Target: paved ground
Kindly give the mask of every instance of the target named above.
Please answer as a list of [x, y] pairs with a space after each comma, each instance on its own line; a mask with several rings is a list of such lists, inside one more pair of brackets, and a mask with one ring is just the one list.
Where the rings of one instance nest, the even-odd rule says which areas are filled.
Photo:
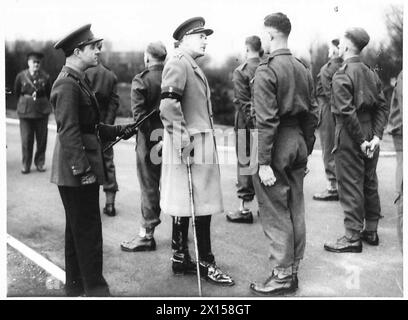
[[[310, 172], [305, 181], [307, 236], [306, 254], [300, 270], [300, 288], [295, 295], [308, 297], [325, 296], [349, 297], [353, 296], [390, 297], [402, 297], [402, 275], [403, 265], [396, 234], [396, 213], [393, 205], [395, 158], [380, 158], [378, 168], [383, 215], [379, 230], [381, 244], [377, 247], [365, 246], [362, 254], [333, 254], [323, 250], [324, 240], [342, 235], [342, 212], [339, 203], [324, 203], [311, 200], [313, 193], [321, 191], [325, 184], [321, 156], [311, 155], [309, 166]], [[133, 237], [138, 232], [140, 217], [140, 192], [136, 176], [134, 145], [120, 142], [115, 148], [118, 181], [120, 188], [117, 198], [118, 216], [113, 218], [102, 215], [104, 243], [104, 273], [114, 296], [173, 297], [196, 295], [196, 277], [176, 277], [172, 275], [170, 265], [170, 254], [171, 218], [164, 216], [156, 234], [157, 251], [149, 253], [122, 253], [118, 243]], [[59, 266], [63, 268], [64, 229], [65, 224], [62, 204], [56, 186], [49, 183], [50, 171], [43, 173], [34, 172], [23, 176], [20, 172], [20, 142], [18, 125], [7, 125], [7, 227], [9, 233]], [[227, 223], [223, 215], [213, 217], [212, 229], [213, 249], [220, 266], [231, 273], [238, 284], [229, 288], [220, 288], [203, 282], [203, 293], [207, 296], [252, 297], [248, 288], [249, 282], [264, 280], [269, 273], [267, 254], [268, 247], [260, 223], [256, 217], [254, 225], [239, 225]], [[14, 284], [22, 277], [9, 253], [8, 295], [12, 296], [45, 295], [59, 295], [53, 290], [44, 291], [43, 286], [19, 286]], [[226, 211], [235, 209], [238, 204], [235, 196], [236, 166], [232, 163], [221, 166], [224, 203]], [[49, 170], [54, 143], [55, 132], [50, 130], [46, 164]], [[101, 194], [101, 207], [105, 196]], [[256, 203], [252, 208], [256, 213]]]

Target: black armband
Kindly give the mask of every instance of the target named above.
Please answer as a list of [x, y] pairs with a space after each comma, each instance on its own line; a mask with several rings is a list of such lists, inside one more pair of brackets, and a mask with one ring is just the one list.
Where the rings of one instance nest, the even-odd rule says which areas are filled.
[[174, 92], [162, 92], [161, 95], [161, 99], [165, 99], [167, 98], [174, 99], [178, 101], [181, 101], [182, 96]]

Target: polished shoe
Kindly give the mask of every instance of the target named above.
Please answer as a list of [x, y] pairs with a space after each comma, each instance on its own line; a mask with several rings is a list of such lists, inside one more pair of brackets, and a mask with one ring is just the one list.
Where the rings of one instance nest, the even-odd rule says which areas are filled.
[[37, 165], [39, 166], [36, 166], [37, 171], [40, 172], [45, 172], [46, 170], [45, 166], [41, 165]]
[[378, 233], [375, 231], [371, 231], [363, 230], [361, 233], [361, 240], [362, 240], [370, 245], [374, 246], [378, 246], [379, 244], [379, 240]]
[[115, 216], [116, 215], [116, 211], [114, 206], [115, 205], [111, 203], [107, 203], [104, 208], [103, 211], [103, 213], [111, 217]]
[[313, 195], [313, 199], [315, 200], [322, 201], [338, 201], [339, 199], [338, 191], [336, 190], [329, 190], [327, 188], [324, 192]]
[[340, 238], [334, 243], [325, 243], [324, 245], [324, 249], [331, 252], [342, 253], [350, 252], [353, 253], [361, 253], [362, 251], [362, 243], [360, 239], [354, 240], [349, 239], [345, 236], [344, 236]]
[[226, 219], [231, 222], [240, 223], [245, 223], [252, 224], [253, 222], [253, 217], [252, 212], [248, 209], [244, 209], [242, 210], [238, 210], [234, 212], [231, 212], [226, 215]]
[[214, 262], [211, 263], [200, 261], [200, 272], [201, 272], [200, 276], [206, 280], [214, 284], [222, 286], [233, 286], [235, 283], [233, 279], [227, 274], [220, 269]]
[[281, 278], [276, 274], [272, 272], [272, 275], [266, 279], [266, 281], [262, 284], [251, 283], [250, 286], [251, 291], [258, 295], [271, 296], [282, 295], [295, 292], [298, 287], [297, 275], [295, 280], [291, 274]]
[[156, 243], [153, 237], [149, 238], [139, 236], [134, 239], [130, 241], [125, 241], [120, 244], [121, 250], [127, 252], [137, 252], [148, 251], [152, 251], [156, 250]]
[[22, 167], [21, 169], [21, 173], [23, 174], [27, 174], [30, 173], [30, 168], [26, 167]]

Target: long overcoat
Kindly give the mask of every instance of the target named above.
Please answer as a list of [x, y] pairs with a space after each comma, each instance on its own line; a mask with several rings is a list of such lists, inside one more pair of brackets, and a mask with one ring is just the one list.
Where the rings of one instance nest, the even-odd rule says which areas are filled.
[[188, 52], [178, 49], [165, 65], [162, 80], [162, 98], [160, 106], [160, 114], [164, 127], [161, 190], [161, 198], [160, 205], [164, 213], [175, 216], [191, 216], [187, 168], [179, 156], [181, 148], [186, 147], [192, 140], [194, 147], [194, 153], [192, 169], [192, 182], [196, 216], [208, 215], [223, 212], [223, 205], [220, 178], [220, 173], [213, 128], [212, 109], [210, 98], [210, 89], [206, 77], [196, 62]]

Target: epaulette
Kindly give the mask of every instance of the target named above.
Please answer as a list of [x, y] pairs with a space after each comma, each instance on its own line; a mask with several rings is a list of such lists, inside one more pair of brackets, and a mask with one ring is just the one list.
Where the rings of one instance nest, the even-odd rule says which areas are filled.
[[237, 68], [242, 71], [243, 71], [247, 65], [247, 62], [244, 63]]
[[300, 59], [296, 57], [295, 57], [297, 61], [298, 61], [307, 69], [309, 69], [308, 65], [306, 63]]
[[142, 77], [149, 72], [149, 69], [147, 68], [140, 73], [140, 77]]

